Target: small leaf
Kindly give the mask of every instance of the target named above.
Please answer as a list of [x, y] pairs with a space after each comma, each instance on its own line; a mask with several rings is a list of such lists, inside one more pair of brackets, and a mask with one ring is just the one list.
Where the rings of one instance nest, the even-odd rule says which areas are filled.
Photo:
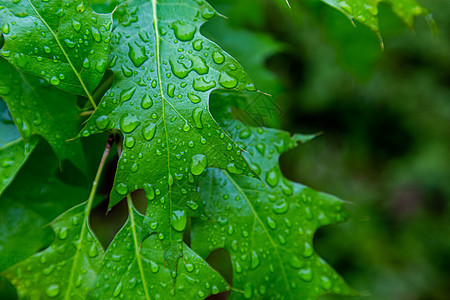
[[[174, 280], [172, 272], [165, 264], [164, 251], [157, 235], [151, 235], [142, 241], [142, 229], [144, 217], [137, 213], [133, 207], [130, 199], [128, 199], [129, 216], [128, 220], [114, 239], [105, 254], [102, 263], [102, 268], [98, 276], [96, 285], [88, 295], [88, 299], [112, 298], [131, 299], [204, 299], [210, 295], [229, 289], [225, 281], [200, 257], [184, 244], [183, 248], [183, 259], [178, 261], [178, 273]], [[115, 276], [110, 276], [112, 267]]]
[[416, 0], [367, 0], [363, 1], [355, 0], [321, 0], [324, 2], [344, 13], [350, 20], [356, 20], [367, 26], [376, 32], [379, 32], [378, 15], [378, 6], [381, 2], [385, 2], [391, 4], [393, 10], [408, 26], [412, 28], [414, 24], [414, 18], [418, 16], [430, 14], [427, 10], [420, 6]]
[[36, 294], [40, 297], [45, 295], [50, 298], [71, 299], [83, 299], [94, 282], [99, 269], [103, 251], [101, 246], [89, 228], [86, 203], [82, 203], [68, 211], [51, 223], [56, 235], [55, 241], [46, 249], [17, 264], [0, 274], [10, 280], [12, 284], [16, 286], [19, 298], [33, 298]]
[[0, 130], [1, 134], [0, 139], [0, 197], [15, 177], [17, 173], [26, 161], [33, 150], [38, 140], [33, 139], [30, 143], [25, 143], [20, 136], [18, 131], [13, 122], [5, 103], [0, 98]]
[[[255, 179], [221, 170], [209, 170], [201, 177], [200, 188], [209, 220], [205, 221], [192, 220], [192, 248], [205, 258], [214, 249], [225, 248], [230, 254], [233, 266], [233, 290], [231, 299], [315, 299], [320, 295], [329, 293], [344, 294], [354, 294], [341, 278], [313, 249], [313, 237], [316, 230], [322, 226], [344, 221], [347, 213], [343, 210], [343, 202], [329, 195], [317, 192], [300, 184], [292, 182], [284, 178], [278, 165], [278, 158], [284, 152], [294, 147], [298, 140], [306, 140], [311, 137], [294, 136], [290, 137], [288, 133], [279, 130], [248, 127], [234, 120], [229, 120], [229, 112], [224, 111], [219, 117], [227, 116], [227, 120], [221, 119], [221, 124], [230, 129], [230, 135], [240, 142], [247, 144], [248, 160], [266, 184]], [[221, 98], [221, 106], [226, 102], [226, 98]]]
[[34, 76], [25, 74], [15, 69], [7, 63], [4, 59], [0, 59], [0, 67], [2, 71], [0, 75], [0, 96], [4, 99], [8, 106], [12, 116], [24, 140], [28, 141], [32, 135], [39, 135], [48, 141], [60, 160], [69, 159], [76, 165], [83, 168], [84, 162], [84, 157], [81, 146], [81, 142], [77, 140], [69, 142], [67, 140], [75, 137], [78, 131], [79, 121], [79, 111], [76, 105], [76, 96], [65, 93], [48, 85], [45, 81]]
[[102, 15], [94, 13], [88, 0], [62, 0], [60, 1], [7, 1], [0, 7], [0, 24], [4, 37], [4, 45], [0, 52], [1, 56], [8, 60], [12, 65], [21, 70], [44, 78], [53, 85], [67, 91], [90, 97], [91, 93], [100, 81], [106, 68], [106, 62], [109, 49], [110, 35], [112, 27], [112, 19], [111, 14]]
[[[36, 253], [37, 251], [50, 244], [52, 240], [52, 233], [50, 228], [46, 227], [47, 222], [44, 218], [19, 203], [2, 198], [0, 202], [0, 272], [23, 260]], [[26, 240], [26, 246], [23, 245]]]

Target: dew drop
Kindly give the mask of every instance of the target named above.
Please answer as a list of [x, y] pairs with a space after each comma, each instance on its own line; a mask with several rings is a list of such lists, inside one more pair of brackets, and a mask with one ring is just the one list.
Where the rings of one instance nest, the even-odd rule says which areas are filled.
[[209, 90], [215, 87], [216, 86], [216, 82], [212, 80], [211, 81], [207, 81], [202, 77], [200, 78], [195, 78], [193, 82], [193, 87], [196, 91], [200, 91], [204, 92]]
[[188, 93], [188, 95], [187, 93], [188, 97], [191, 101], [191, 102], [195, 104], [200, 102], [201, 100], [201, 98], [193, 93]]
[[125, 113], [121, 118], [120, 124], [121, 126], [122, 131], [126, 133], [130, 133], [136, 129], [140, 124], [141, 123], [137, 117], [136, 116], [129, 113]]
[[230, 173], [237, 174], [242, 174], [243, 172], [242, 170], [238, 169], [234, 163], [230, 163], [227, 165], [227, 169]]
[[72, 19], [72, 26], [76, 32], [79, 32], [81, 29], [81, 23], [76, 20]]
[[191, 173], [194, 175], [198, 175], [202, 174], [205, 169], [207, 165], [207, 159], [205, 155], [201, 154], [197, 154], [193, 156], [192, 159], [190, 167]]
[[251, 258], [251, 267], [252, 269], [256, 269], [260, 264], [260, 260], [258, 255], [256, 251], [252, 251]]
[[140, 67], [144, 62], [148, 60], [149, 57], [146, 55], [145, 50], [145, 46], [140, 46], [136, 43], [132, 43], [134, 44], [129, 44], [129, 50], [128, 55], [131, 60], [135, 66], [136, 67]]
[[212, 56], [215, 63], [220, 64], [222, 64], [224, 61], [224, 56], [218, 51], [214, 51]]
[[311, 268], [304, 268], [306, 269], [301, 269], [298, 274], [299, 274], [300, 278], [308, 282], [312, 280], [313, 274]]
[[196, 128], [200, 128], [199, 129], [203, 128], [203, 126], [201, 118], [203, 113], [203, 109], [199, 107], [198, 107], [194, 109], [192, 114]]
[[146, 127], [143, 128], [143, 135], [146, 140], [149, 141], [155, 136], [156, 128], [156, 124], [151, 123]]
[[134, 94], [136, 90], [136, 87], [132, 87], [132, 88], [122, 90], [120, 96], [120, 101], [123, 102], [130, 100]]
[[192, 40], [195, 34], [197, 28], [193, 25], [188, 23], [180, 22], [182, 21], [177, 21], [172, 24], [172, 27], [174, 31], [176, 38], [182, 41], [187, 41]]
[[95, 122], [99, 130], [105, 130], [108, 126], [110, 124], [110, 120], [108, 116], [104, 115], [97, 118]]
[[182, 210], [175, 210], [177, 211], [172, 211], [171, 218], [171, 224], [174, 229], [179, 232], [183, 232], [186, 227], [187, 220], [187, 216], [186, 211]]
[[274, 166], [266, 175], [266, 181], [269, 186], [273, 188], [278, 184], [279, 178], [280, 178], [278, 169], [275, 167]]
[[91, 27], [91, 33], [93, 38], [97, 43], [101, 42], [102, 38], [100, 33], [98, 29], [94, 27]]
[[126, 195], [128, 192], [128, 187], [123, 183], [119, 183], [116, 187], [116, 191], [121, 195]]
[[231, 76], [226, 73], [222, 73], [219, 78], [219, 83], [222, 87], [227, 88], [232, 88], [236, 87], [238, 82], [237, 79]]
[[141, 107], [144, 109], [148, 109], [148, 108], [152, 107], [153, 103], [153, 102], [152, 98], [148, 95], [144, 95], [146, 96], [143, 96], [141, 103]]
[[60, 286], [56, 284], [51, 284], [51, 285], [47, 287], [45, 291], [48, 297], [49, 297], [53, 298], [58, 296], [60, 292]]
[[53, 75], [50, 79], [50, 83], [54, 85], [55, 85], [55, 86], [60, 84], [60, 81], [58, 77], [54, 76]]
[[155, 197], [155, 193], [154, 189], [152, 185], [147, 183], [143, 183], [145, 184], [143, 185], [145, 194], [148, 200], [153, 200]]

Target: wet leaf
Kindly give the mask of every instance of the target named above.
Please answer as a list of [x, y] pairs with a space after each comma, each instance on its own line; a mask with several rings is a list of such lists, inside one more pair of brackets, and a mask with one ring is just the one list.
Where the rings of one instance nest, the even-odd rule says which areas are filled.
[[4, 46], [0, 51], [0, 55], [6, 59], [15, 67], [21, 70], [44, 78], [52, 84], [64, 90], [89, 97], [102, 78], [106, 68], [106, 62], [108, 54], [112, 24], [111, 14], [97, 14], [92, 11], [88, 0], [33, 1], [4, 1], [0, 7], [0, 24], [4, 39]]
[[[187, 216], [201, 216], [201, 202], [195, 194], [197, 190], [197, 177], [208, 167], [227, 169], [231, 172], [249, 175], [254, 175], [241, 154], [241, 150], [223, 131], [214, 120], [208, 110], [208, 97], [214, 89], [240, 89], [255, 90], [254, 86], [236, 61], [212, 42], [202, 36], [198, 28], [217, 13], [206, 1], [186, 1], [182, 3], [172, 0], [159, 3], [152, 1], [133, 0], [124, 2], [116, 10], [118, 23], [114, 30], [110, 65], [114, 73], [114, 84], [101, 101], [99, 107], [91, 117], [81, 135], [86, 136], [107, 130], [119, 129], [123, 135], [123, 152], [120, 158], [109, 205], [114, 205], [127, 194], [137, 189], [144, 189], [149, 201], [146, 228], [147, 232], [161, 234], [161, 239], [174, 263], [181, 253], [181, 240]], [[159, 223], [157, 228], [151, 228], [150, 223]]]
[[[229, 289], [225, 281], [200, 257], [184, 244], [183, 249], [183, 258], [178, 261], [178, 272], [176, 278], [172, 277], [172, 271], [165, 265], [164, 250], [157, 235], [151, 235], [143, 240], [142, 229], [144, 218], [133, 207], [130, 199], [128, 200], [129, 216], [128, 220], [114, 239], [105, 254], [102, 263], [102, 268], [98, 276], [96, 285], [88, 295], [88, 299], [112, 298], [119, 297], [123, 299], [204, 299], [208, 296]], [[112, 270], [116, 276], [110, 276]]]
[[6, 103], [21, 135], [25, 141], [29, 141], [33, 135], [40, 135], [49, 143], [60, 160], [68, 159], [83, 170], [84, 167], [84, 157], [81, 146], [80, 140], [68, 141], [77, 135], [79, 123], [79, 110], [76, 105], [76, 96], [74, 95], [65, 93], [51, 86], [43, 80], [16, 70], [3, 59], [0, 59], [0, 68], [2, 72], [0, 75], [0, 95]]
[[[307, 141], [313, 137], [297, 135], [292, 137], [286, 132], [280, 130], [248, 127], [236, 121], [229, 119], [230, 111], [225, 109], [220, 118], [221, 122], [233, 138], [247, 147], [248, 159], [265, 183], [256, 179], [215, 169], [207, 170], [200, 179], [200, 188], [209, 220], [205, 221], [194, 221], [192, 227], [192, 249], [205, 258], [212, 250], [223, 248], [230, 252], [233, 268], [233, 290], [231, 299], [315, 299], [320, 295], [329, 293], [344, 294], [353, 294], [339, 275], [313, 250], [313, 238], [315, 231], [322, 226], [344, 221], [348, 215], [343, 208], [343, 202], [332, 196], [318, 192], [300, 184], [290, 181], [283, 177], [278, 162], [279, 156], [284, 152], [296, 146], [298, 141]], [[222, 106], [228, 99], [223, 96], [220, 100]]]
[[90, 230], [87, 217], [89, 212], [85, 202], [66, 212], [50, 224], [56, 235], [55, 241], [46, 249], [13, 266], [0, 274], [9, 280], [16, 287], [19, 299], [39, 297], [66, 299], [83, 299], [94, 282], [99, 269], [103, 251], [102, 247]]
[[[428, 15], [429, 11], [421, 6], [419, 4], [416, 0], [389, 0], [385, 1], [379, 0], [321, 0], [324, 2], [344, 13], [351, 21], [355, 20], [367, 26], [379, 34], [378, 6], [381, 2], [388, 3], [392, 6], [392, 9], [396, 15], [406, 23], [409, 27], [413, 28], [415, 17]], [[432, 23], [431, 19], [428, 20]]]

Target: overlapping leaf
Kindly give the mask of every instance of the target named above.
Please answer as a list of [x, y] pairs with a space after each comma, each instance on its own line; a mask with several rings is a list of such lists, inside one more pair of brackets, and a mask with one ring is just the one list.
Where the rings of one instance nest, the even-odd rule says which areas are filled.
[[56, 235], [55, 241], [45, 250], [36, 254], [17, 264], [0, 274], [8, 279], [17, 288], [18, 297], [28, 299], [42, 298], [77, 299], [83, 299], [94, 282], [99, 269], [103, 250], [96, 238], [90, 231], [88, 223], [86, 203], [82, 203], [68, 211], [51, 223]]
[[204, 1], [191, 0], [180, 2], [172, 0], [158, 1], [126, 0], [117, 8], [118, 23], [114, 30], [110, 65], [114, 72], [114, 82], [82, 132], [83, 136], [107, 130], [120, 129], [123, 134], [123, 152], [120, 158], [110, 201], [110, 207], [133, 190], [143, 188], [149, 200], [146, 231], [162, 234], [162, 241], [167, 247], [176, 244], [174, 259], [181, 253], [181, 233], [184, 229], [187, 215], [199, 215], [201, 203], [194, 194], [197, 190], [196, 177], [208, 167], [227, 169], [231, 172], [254, 175], [241, 155], [241, 150], [222, 130], [210, 115], [208, 108], [208, 97], [212, 90], [219, 88], [256, 90], [253, 85], [237, 62], [213, 43], [202, 36], [199, 31], [200, 25], [217, 13]]
[[[194, 221], [192, 229], [192, 249], [204, 257], [214, 249], [225, 248], [230, 254], [233, 266], [233, 286], [232, 299], [315, 299], [320, 295], [328, 293], [351, 294], [352, 292], [337, 273], [314, 252], [313, 245], [313, 236], [318, 227], [345, 220], [346, 215], [341, 201], [329, 195], [317, 192], [300, 184], [289, 181], [282, 176], [278, 163], [279, 156], [285, 151], [294, 147], [298, 141], [308, 140], [310, 136], [298, 136], [290, 137], [288, 133], [278, 130], [247, 127], [235, 121], [224, 121], [225, 128], [230, 128], [230, 135], [247, 147], [249, 160], [266, 184], [255, 179], [221, 170], [208, 170], [201, 178], [200, 187], [210, 221]], [[221, 106], [227, 98], [220, 98]], [[225, 114], [229, 118], [228, 110]]]
[[0, 130], [1, 134], [0, 139], [0, 196], [6, 188], [12, 181], [17, 173], [28, 158], [34, 148], [36, 141], [31, 141], [31, 143], [25, 143], [20, 136], [18, 131], [13, 122], [5, 103], [0, 98]]
[[413, 27], [415, 17], [429, 14], [429, 11], [420, 6], [416, 0], [321, 0], [324, 2], [344, 13], [350, 20], [356, 20], [367, 26], [373, 30], [379, 33], [378, 12], [378, 5], [382, 2], [389, 3], [392, 7], [393, 11], [410, 27]]
[[5, 58], [18, 69], [25, 71], [44, 78], [52, 84], [62, 89], [92, 98], [91, 94], [100, 81], [105, 71], [109, 47], [112, 18], [110, 14], [102, 15], [94, 13], [91, 8], [88, 0], [51, 0], [47, 1], [35, 0], [7, 0], [0, 3], [0, 24], [4, 37], [4, 45], [0, 52], [1, 56]]
[[[36, 147], [26, 163], [11, 184], [0, 197], [0, 228], [2, 228], [0, 236], [0, 272], [32, 255], [52, 242], [54, 235], [48, 224], [52, 220], [66, 210], [80, 203], [80, 199], [86, 199], [89, 192], [87, 188], [72, 186], [64, 183], [55, 176], [59, 167], [59, 163], [49, 147], [41, 142]], [[35, 176], [39, 169], [39, 177]], [[23, 245], [26, 240], [26, 246]]]
[[[134, 210], [130, 197], [128, 200], [129, 216], [128, 220], [112, 242], [105, 254], [102, 263], [102, 268], [98, 276], [96, 285], [88, 295], [88, 299], [118, 298], [123, 299], [204, 299], [208, 296], [228, 289], [226, 282], [200, 257], [184, 244], [183, 259], [178, 261], [178, 273], [175, 279], [170, 269], [166, 267], [163, 248], [157, 235], [152, 235], [143, 240], [142, 233], [144, 217]], [[112, 271], [115, 276], [110, 276]]]
[[32, 75], [28, 75], [15, 69], [10, 65], [4, 59], [0, 59], [0, 68], [2, 71], [0, 75], [0, 95], [8, 105], [11, 114], [23, 138], [28, 141], [32, 135], [40, 135], [49, 142], [59, 159], [68, 159], [81, 168], [83, 168], [84, 160], [81, 147], [81, 142], [77, 140], [70, 142], [66, 141], [75, 137], [78, 131], [79, 121], [79, 110], [76, 105], [76, 96], [61, 91], [52, 87], [43, 80]]

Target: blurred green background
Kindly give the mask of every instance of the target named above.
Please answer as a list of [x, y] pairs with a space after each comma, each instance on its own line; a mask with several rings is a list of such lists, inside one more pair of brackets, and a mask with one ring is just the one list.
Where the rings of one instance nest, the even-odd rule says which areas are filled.
[[[419, 3], [431, 11], [440, 31], [439, 36], [433, 36], [425, 18], [417, 18], [415, 27], [411, 31], [384, 3], [380, 7], [380, 26], [385, 48], [381, 50], [378, 36], [365, 26], [357, 23], [356, 29], [343, 14], [317, 0], [290, 1], [293, 9], [288, 9], [284, 0], [215, 0], [209, 2], [229, 19], [216, 18], [203, 27], [203, 33], [238, 59], [260, 89], [272, 95], [272, 111], [259, 119], [260, 123], [298, 133], [323, 133], [315, 140], [284, 155], [281, 161], [284, 174], [291, 179], [338, 196], [348, 202], [355, 216], [351, 222], [321, 229], [316, 235], [315, 246], [318, 252], [337, 269], [350, 284], [365, 296], [360, 299], [450, 299], [450, 294], [450, 140], [450, 1], [424, 0]], [[258, 113], [267, 105], [255, 100], [253, 109]], [[330, 296], [322, 299], [343, 299], [342, 297]]]
[[[202, 28], [202, 33], [217, 43], [241, 63], [260, 90], [272, 95], [271, 97], [248, 93], [249, 106], [243, 119], [253, 124], [279, 128], [295, 133], [322, 133], [316, 139], [282, 156], [281, 163], [284, 174], [290, 179], [337, 196], [348, 202], [354, 217], [349, 223], [319, 229], [315, 239], [315, 249], [363, 296], [357, 299], [399, 299], [403, 300], [450, 299], [450, 84], [450, 0], [420, 0], [420, 4], [432, 12], [440, 32], [439, 37], [433, 36], [424, 17], [417, 18], [413, 31], [393, 14], [389, 5], [380, 5], [380, 27], [385, 46], [383, 52], [376, 34], [359, 23], [355, 28], [344, 15], [318, 0], [290, 0], [292, 9], [288, 8], [284, 0], [208, 0], [216, 9], [228, 18], [215, 18]], [[106, 201], [94, 211], [91, 223], [103, 244], [107, 245], [126, 218], [120, 203], [105, 217]], [[101, 156], [104, 138], [88, 140], [89, 149], [98, 149]], [[218, 268], [226, 269], [222, 254], [208, 259]], [[107, 196], [111, 182], [106, 182], [100, 192]], [[115, 161], [111, 161], [107, 173], [114, 174]], [[92, 165], [96, 168], [99, 158], [92, 153]], [[15, 292], [4, 282], [0, 282], [0, 288]], [[337, 296], [328, 296], [321, 299], [345, 299]], [[94, 0], [94, 4], [114, 1]], [[100, 12], [104, 6], [93, 6]]]

